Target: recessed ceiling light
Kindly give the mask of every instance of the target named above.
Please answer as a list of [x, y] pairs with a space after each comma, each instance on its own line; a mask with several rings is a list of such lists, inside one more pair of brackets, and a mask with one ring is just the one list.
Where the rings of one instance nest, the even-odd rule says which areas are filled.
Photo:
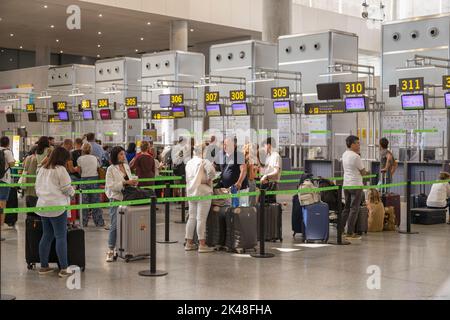
[[11, 58], [8, 60], [11, 62], [14, 60]]
[[18, 47], [21, 49], [24, 47], [22, 46]]
[[96, 46], [99, 48], [102, 46], [99, 44]]
[[11, 32], [10, 37], [13, 37], [15, 35], [12, 33]]
[[2, 21], [2, 18], [0, 16], [0, 21]]
[[54, 25], [50, 25], [50, 28], [54, 28]]
[[139, 39], [142, 41], [145, 39], [142, 37]]
[[102, 17], [103, 15], [101, 13], [97, 16], [99, 17]]
[[56, 42], [59, 42], [59, 39], [56, 39]]
[[61, 49], [60, 53], [62, 54], [63, 52]]
[[151, 22], [147, 22], [147, 25], [151, 25]]
[[100, 58], [100, 56], [101, 55], [97, 54], [97, 58]]
[[98, 31], [98, 35], [101, 35], [103, 33], [100, 31]]
[[42, 6], [46, 9], [49, 7], [46, 5]]
[[191, 27], [190, 32], [194, 32], [194, 29], [192, 28]]
[[136, 49], [135, 48], [135, 52], [138, 52], [140, 50]]

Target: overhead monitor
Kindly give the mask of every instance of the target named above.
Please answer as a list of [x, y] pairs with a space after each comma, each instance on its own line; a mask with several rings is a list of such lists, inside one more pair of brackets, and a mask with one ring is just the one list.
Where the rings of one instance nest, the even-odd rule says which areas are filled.
[[450, 92], [446, 92], [448, 93], [445, 93], [445, 106], [446, 108], [450, 108]]
[[83, 120], [94, 120], [94, 118], [93, 111], [91, 110], [83, 110], [82, 114]]
[[103, 120], [111, 120], [112, 118], [111, 114], [111, 110], [109, 109], [102, 109], [100, 110], [99, 111], [100, 119]]
[[321, 83], [316, 85], [318, 97], [318, 100], [333, 100], [342, 99], [343, 95], [343, 88], [342, 83]]
[[66, 111], [61, 111], [63, 112], [58, 112], [58, 116], [60, 121], [69, 121], [69, 113]]
[[345, 100], [345, 106], [346, 112], [362, 112], [366, 111], [367, 105], [367, 101], [366, 97], [347, 97]]
[[184, 118], [186, 117], [186, 113], [185, 106], [173, 106], [172, 109], [172, 113], [175, 119], [176, 118]]
[[11, 123], [16, 122], [16, 118], [14, 113], [7, 113], [6, 115], [6, 119], [8, 123]]
[[37, 113], [28, 113], [28, 121], [31, 122], [38, 122], [38, 118]]
[[249, 114], [248, 108], [248, 104], [246, 103], [236, 103], [231, 105], [232, 111], [232, 115], [235, 116], [245, 116]]
[[405, 110], [424, 110], [426, 105], [426, 99], [424, 94], [409, 94], [407, 95], [402, 95], [401, 97], [402, 109]]
[[210, 104], [206, 105], [206, 113], [208, 117], [211, 117], [222, 116], [222, 109], [220, 104]]
[[275, 114], [291, 114], [292, 112], [292, 101], [274, 101], [273, 104], [273, 109]]
[[161, 108], [169, 108], [171, 105], [171, 99], [170, 94], [163, 94], [159, 95], [159, 103]]
[[140, 117], [140, 113], [138, 108], [129, 108], [128, 107], [127, 112], [128, 119], [139, 119]]

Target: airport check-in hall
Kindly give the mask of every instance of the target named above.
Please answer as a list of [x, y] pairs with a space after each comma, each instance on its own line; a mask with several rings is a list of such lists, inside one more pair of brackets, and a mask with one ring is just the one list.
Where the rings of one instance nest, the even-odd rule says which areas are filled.
[[0, 196], [1, 300], [174, 300], [187, 302], [171, 305], [174, 315], [214, 316], [214, 310], [194, 308], [195, 301], [235, 301], [223, 314], [248, 316], [277, 315], [276, 300], [450, 300], [450, 1], [356, 0], [125, 1], [1, 0], [0, 7]]

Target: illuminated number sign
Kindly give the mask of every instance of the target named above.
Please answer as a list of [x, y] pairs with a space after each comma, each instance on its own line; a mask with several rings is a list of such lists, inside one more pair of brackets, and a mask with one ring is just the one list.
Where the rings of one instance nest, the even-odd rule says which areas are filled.
[[82, 100], [81, 103], [81, 109], [85, 110], [86, 109], [90, 109], [91, 107], [91, 100]]
[[152, 119], [157, 120], [174, 119], [174, 117], [172, 111], [152, 111], [152, 115], [151, 113]]
[[29, 112], [35, 112], [35, 104], [26, 104], [26, 111]]
[[349, 95], [356, 94], [358, 95], [365, 94], [365, 82], [363, 81], [359, 82], [349, 82], [345, 83], [345, 94]]
[[205, 102], [206, 104], [211, 103], [218, 103], [219, 101], [220, 95], [219, 97], [219, 92], [206, 92], [205, 95]]
[[234, 101], [232, 102], [239, 101], [245, 101], [246, 99], [246, 91], [244, 90], [234, 90], [230, 91], [230, 101]]
[[443, 76], [443, 89], [445, 90], [449, 90], [450, 88], [450, 76], [446, 75], [448, 76]]
[[176, 105], [185, 103], [184, 102], [184, 95], [182, 94], [171, 94], [170, 97], [170, 101], [171, 105]]
[[107, 99], [98, 99], [97, 103], [97, 107], [100, 108], [108, 108], [109, 106], [109, 100]]
[[412, 78], [400, 79], [399, 82], [399, 88], [400, 92], [408, 92], [423, 91], [424, 89], [424, 79], [423, 77], [419, 77], [417, 78]]
[[58, 102], [54, 102], [53, 104], [54, 112], [65, 111], [66, 111], [67, 103], [64, 101], [60, 101]]
[[128, 107], [136, 107], [137, 105], [137, 97], [127, 97], [125, 100], [125, 106]]
[[271, 95], [272, 99], [278, 99], [289, 98], [289, 87], [277, 87], [271, 89]]

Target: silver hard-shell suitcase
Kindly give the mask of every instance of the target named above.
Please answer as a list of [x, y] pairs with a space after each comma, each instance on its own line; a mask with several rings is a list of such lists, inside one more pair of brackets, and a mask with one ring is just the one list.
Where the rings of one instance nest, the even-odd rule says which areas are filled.
[[118, 212], [117, 228], [118, 244], [117, 243], [119, 257], [125, 259], [126, 262], [138, 259], [142, 259], [150, 255], [150, 227], [149, 222], [150, 210], [150, 206], [120, 206]]

